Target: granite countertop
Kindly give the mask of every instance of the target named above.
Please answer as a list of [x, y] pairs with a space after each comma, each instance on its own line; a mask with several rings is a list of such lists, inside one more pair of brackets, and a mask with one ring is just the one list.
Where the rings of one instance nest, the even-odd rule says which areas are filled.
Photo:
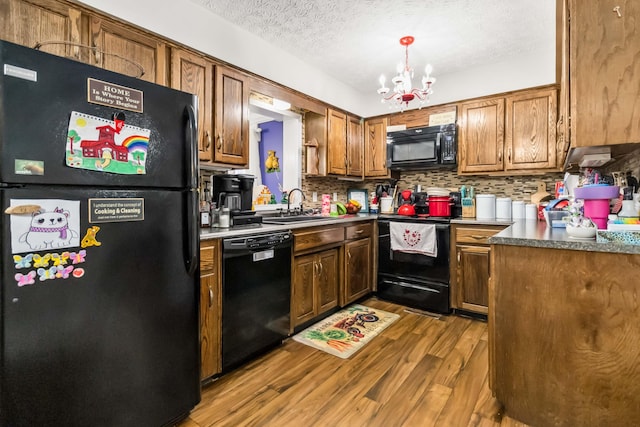
[[[530, 220], [493, 220], [469, 218], [451, 219], [451, 224], [474, 225], [502, 225], [507, 227], [487, 240], [492, 244], [538, 247], [543, 248], [578, 250], [582, 251], [636, 254], [640, 254], [640, 246], [614, 243], [597, 243], [595, 239], [585, 240], [575, 239], [569, 236], [564, 228], [549, 228], [544, 221]], [[265, 224], [242, 226], [238, 226], [226, 229], [218, 228], [210, 228], [202, 229], [200, 233], [201, 240], [242, 236], [330, 225], [362, 221], [369, 221], [377, 218], [377, 214], [360, 214], [337, 217], [328, 217], [318, 220], [295, 222], [284, 224]]]
[[595, 238], [587, 240], [576, 239], [569, 236], [564, 228], [555, 228], [547, 227], [546, 223], [542, 221], [530, 220], [515, 220], [513, 224], [487, 240], [492, 244], [496, 244], [537, 247], [544, 248], [578, 250], [582, 251], [597, 252], [623, 253], [630, 254], [640, 254], [640, 246], [614, 243], [597, 243]]
[[367, 221], [377, 219], [377, 214], [366, 214], [346, 215], [339, 217], [328, 217], [321, 219], [288, 223], [286, 224], [269, 224], [265, 223], [253, 225], [241, 226], [237, 226], [229, 228], [203, 228], [200, 232], [200, 240], [204, 240], [231, 237], [239, 237], [248, 235], [291, 230], [303, 228], [332, 225], [337, 224], [344, 224], [352, 222]]

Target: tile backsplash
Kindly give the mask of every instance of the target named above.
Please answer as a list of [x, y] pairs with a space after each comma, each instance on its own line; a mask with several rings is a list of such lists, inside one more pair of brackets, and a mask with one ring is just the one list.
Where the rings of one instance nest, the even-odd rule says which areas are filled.
[[[537, 192], [537, 182], [544, 182], [549, 193], [553, 194], [555, 187], [555, 182], [563, 180], [563, 173], [551, 173], [542, 175], [508, 176], [493, 177], [489, 176], [459, 176], [453, 171], [439, 170], [441, 171], [411, 172], [403, 172], [397, 184], [400, 190], [407, 189], [413, 189], [417, 184], [421, 185], [424, 192], [427, 187], [441, 187], [458, 190], [461, 185], [474, 187], [476, 194], [494, 194], [498, 197], [509, 197], [514, 200], [530, 201], [531, 195]], [[302, 187], [307, 197], [305, 206], [314, 207], [321, 207], [321, 194], [337, 192], [339, 201], [345, 202], [349, 188], [366, 189], [369, 194], [375, 190], [376, 183], [389, 183], [389, 179], [371, 179], [357, 182], [349, 181], [343, 181], [331, 178], [304, 177]], [[318, 202], [314, 203], [311, 196], [314, 191], [318, 193]]]

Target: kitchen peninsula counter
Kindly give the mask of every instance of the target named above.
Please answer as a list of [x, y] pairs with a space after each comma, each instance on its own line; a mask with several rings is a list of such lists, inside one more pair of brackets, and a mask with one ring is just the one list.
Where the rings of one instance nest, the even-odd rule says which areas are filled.
[[640, 417], [640, 330], [640, 296], [638, 279], [640, 275], [640, 246], [578, 241], [569, 237], [563, 228], [548, 228], [544, 222], [519, 221], [491, 238], [491, 269], [489, 285], [489, 370], [490, 386], [508, 416], [531, 425], [566, 426], [636, 425]]

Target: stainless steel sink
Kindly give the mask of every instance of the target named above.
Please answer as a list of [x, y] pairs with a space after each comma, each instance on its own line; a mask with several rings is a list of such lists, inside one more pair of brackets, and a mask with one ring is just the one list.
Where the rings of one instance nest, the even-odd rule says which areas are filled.
[[316, 222], [318, 221], [335, 219], [334, 217], [314, 216], [309, 216], [299, 215], [301, 216], [277, 217], [264, 217], [262, 222], [269, 224], [285, 224], [297, 222]]

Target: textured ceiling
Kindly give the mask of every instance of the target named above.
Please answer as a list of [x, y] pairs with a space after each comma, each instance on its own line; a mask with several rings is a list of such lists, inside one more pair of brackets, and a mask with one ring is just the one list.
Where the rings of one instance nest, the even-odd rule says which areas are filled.
[[241, 27], [358, 90], [363, 92], [376, 91], [380, 74], [385, 74], [388, 81], [393, 76], [396, 64], [404, 61], [404, 48], [398, 43], [401, 36], [412, 35], [416, 41], [409, 47], [409, 63], [419, 74], [427, 63], [432, 63], [435, 77], [486, 64], [499, 62], [528, 51], [542, 49], [552, 45], [555, 37], [555, 0], [193, 0], [230, 22]]

